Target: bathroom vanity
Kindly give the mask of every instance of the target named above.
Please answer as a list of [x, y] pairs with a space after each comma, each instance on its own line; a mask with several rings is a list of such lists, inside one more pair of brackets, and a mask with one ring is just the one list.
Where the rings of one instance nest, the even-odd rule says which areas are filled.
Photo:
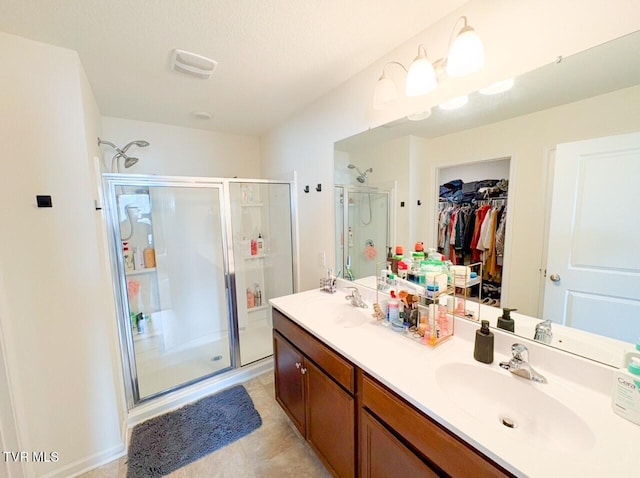
[[[340, 290], [333, 295], [314, 290], [270, 300], [273, 309], [276, 400], [333, 475], [342, 477], [429, 476], [623, 476], [633, 465], [635, 450], [640, 439], [640, 428], [612, 413], [610, 402], [613, 368], [496, 331], [495, 362], [489, 365], [473, 361], [473, 336], [479, 324], [456, 318], [456, 336], [433, 349], [383, 327], [371, 317], [373, 297], [366, 298], [368, 309], [355, 308], [344, 299], [348, 292]], [[510, 357], [510, 346], [515, 342], [527, 343], [532, 365], [547, 377], [549, 384], [540, 384], [517, 377], [497, 365]]]

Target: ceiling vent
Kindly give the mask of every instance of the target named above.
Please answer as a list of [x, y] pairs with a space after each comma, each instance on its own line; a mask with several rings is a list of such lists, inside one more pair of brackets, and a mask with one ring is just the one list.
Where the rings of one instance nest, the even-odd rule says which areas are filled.
[[177, 71], [204, 79], [210, 78], [214, 71], [217, 65], [217, 62], [203, 56], [190, 52], [174, 48], [171, 59], [171, 68], [175, 71]]

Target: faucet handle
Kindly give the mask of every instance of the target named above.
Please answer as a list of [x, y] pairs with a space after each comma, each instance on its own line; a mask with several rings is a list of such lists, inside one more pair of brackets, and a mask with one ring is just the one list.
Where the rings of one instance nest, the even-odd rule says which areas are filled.
[[526, 346], [522, 344], [516, 343], [512, 345], [511, 349], [513, 357], [514, 358], [521, 361], [527, 362], [528, 360], [528, 350]]

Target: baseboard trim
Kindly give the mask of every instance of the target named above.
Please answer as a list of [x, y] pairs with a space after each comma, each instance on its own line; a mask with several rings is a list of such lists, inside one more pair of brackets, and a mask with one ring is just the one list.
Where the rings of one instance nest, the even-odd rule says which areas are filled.
[[52, 471], [42, 476], [44, 478], [61, 478], [76, 477], [98, 467], [120, 458], [126, 455], [127, 450], [125, 445], [122, 443], [118, 445], [90, 456], [69, 464], [61, 468]]

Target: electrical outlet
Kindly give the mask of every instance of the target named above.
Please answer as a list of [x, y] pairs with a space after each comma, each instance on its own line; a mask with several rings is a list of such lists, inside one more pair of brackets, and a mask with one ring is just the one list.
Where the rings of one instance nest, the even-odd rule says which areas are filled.
[[326, 256], [325, 252], [319, 252], [318, 257], [318, 264], [323, 267], [326, 266]]

